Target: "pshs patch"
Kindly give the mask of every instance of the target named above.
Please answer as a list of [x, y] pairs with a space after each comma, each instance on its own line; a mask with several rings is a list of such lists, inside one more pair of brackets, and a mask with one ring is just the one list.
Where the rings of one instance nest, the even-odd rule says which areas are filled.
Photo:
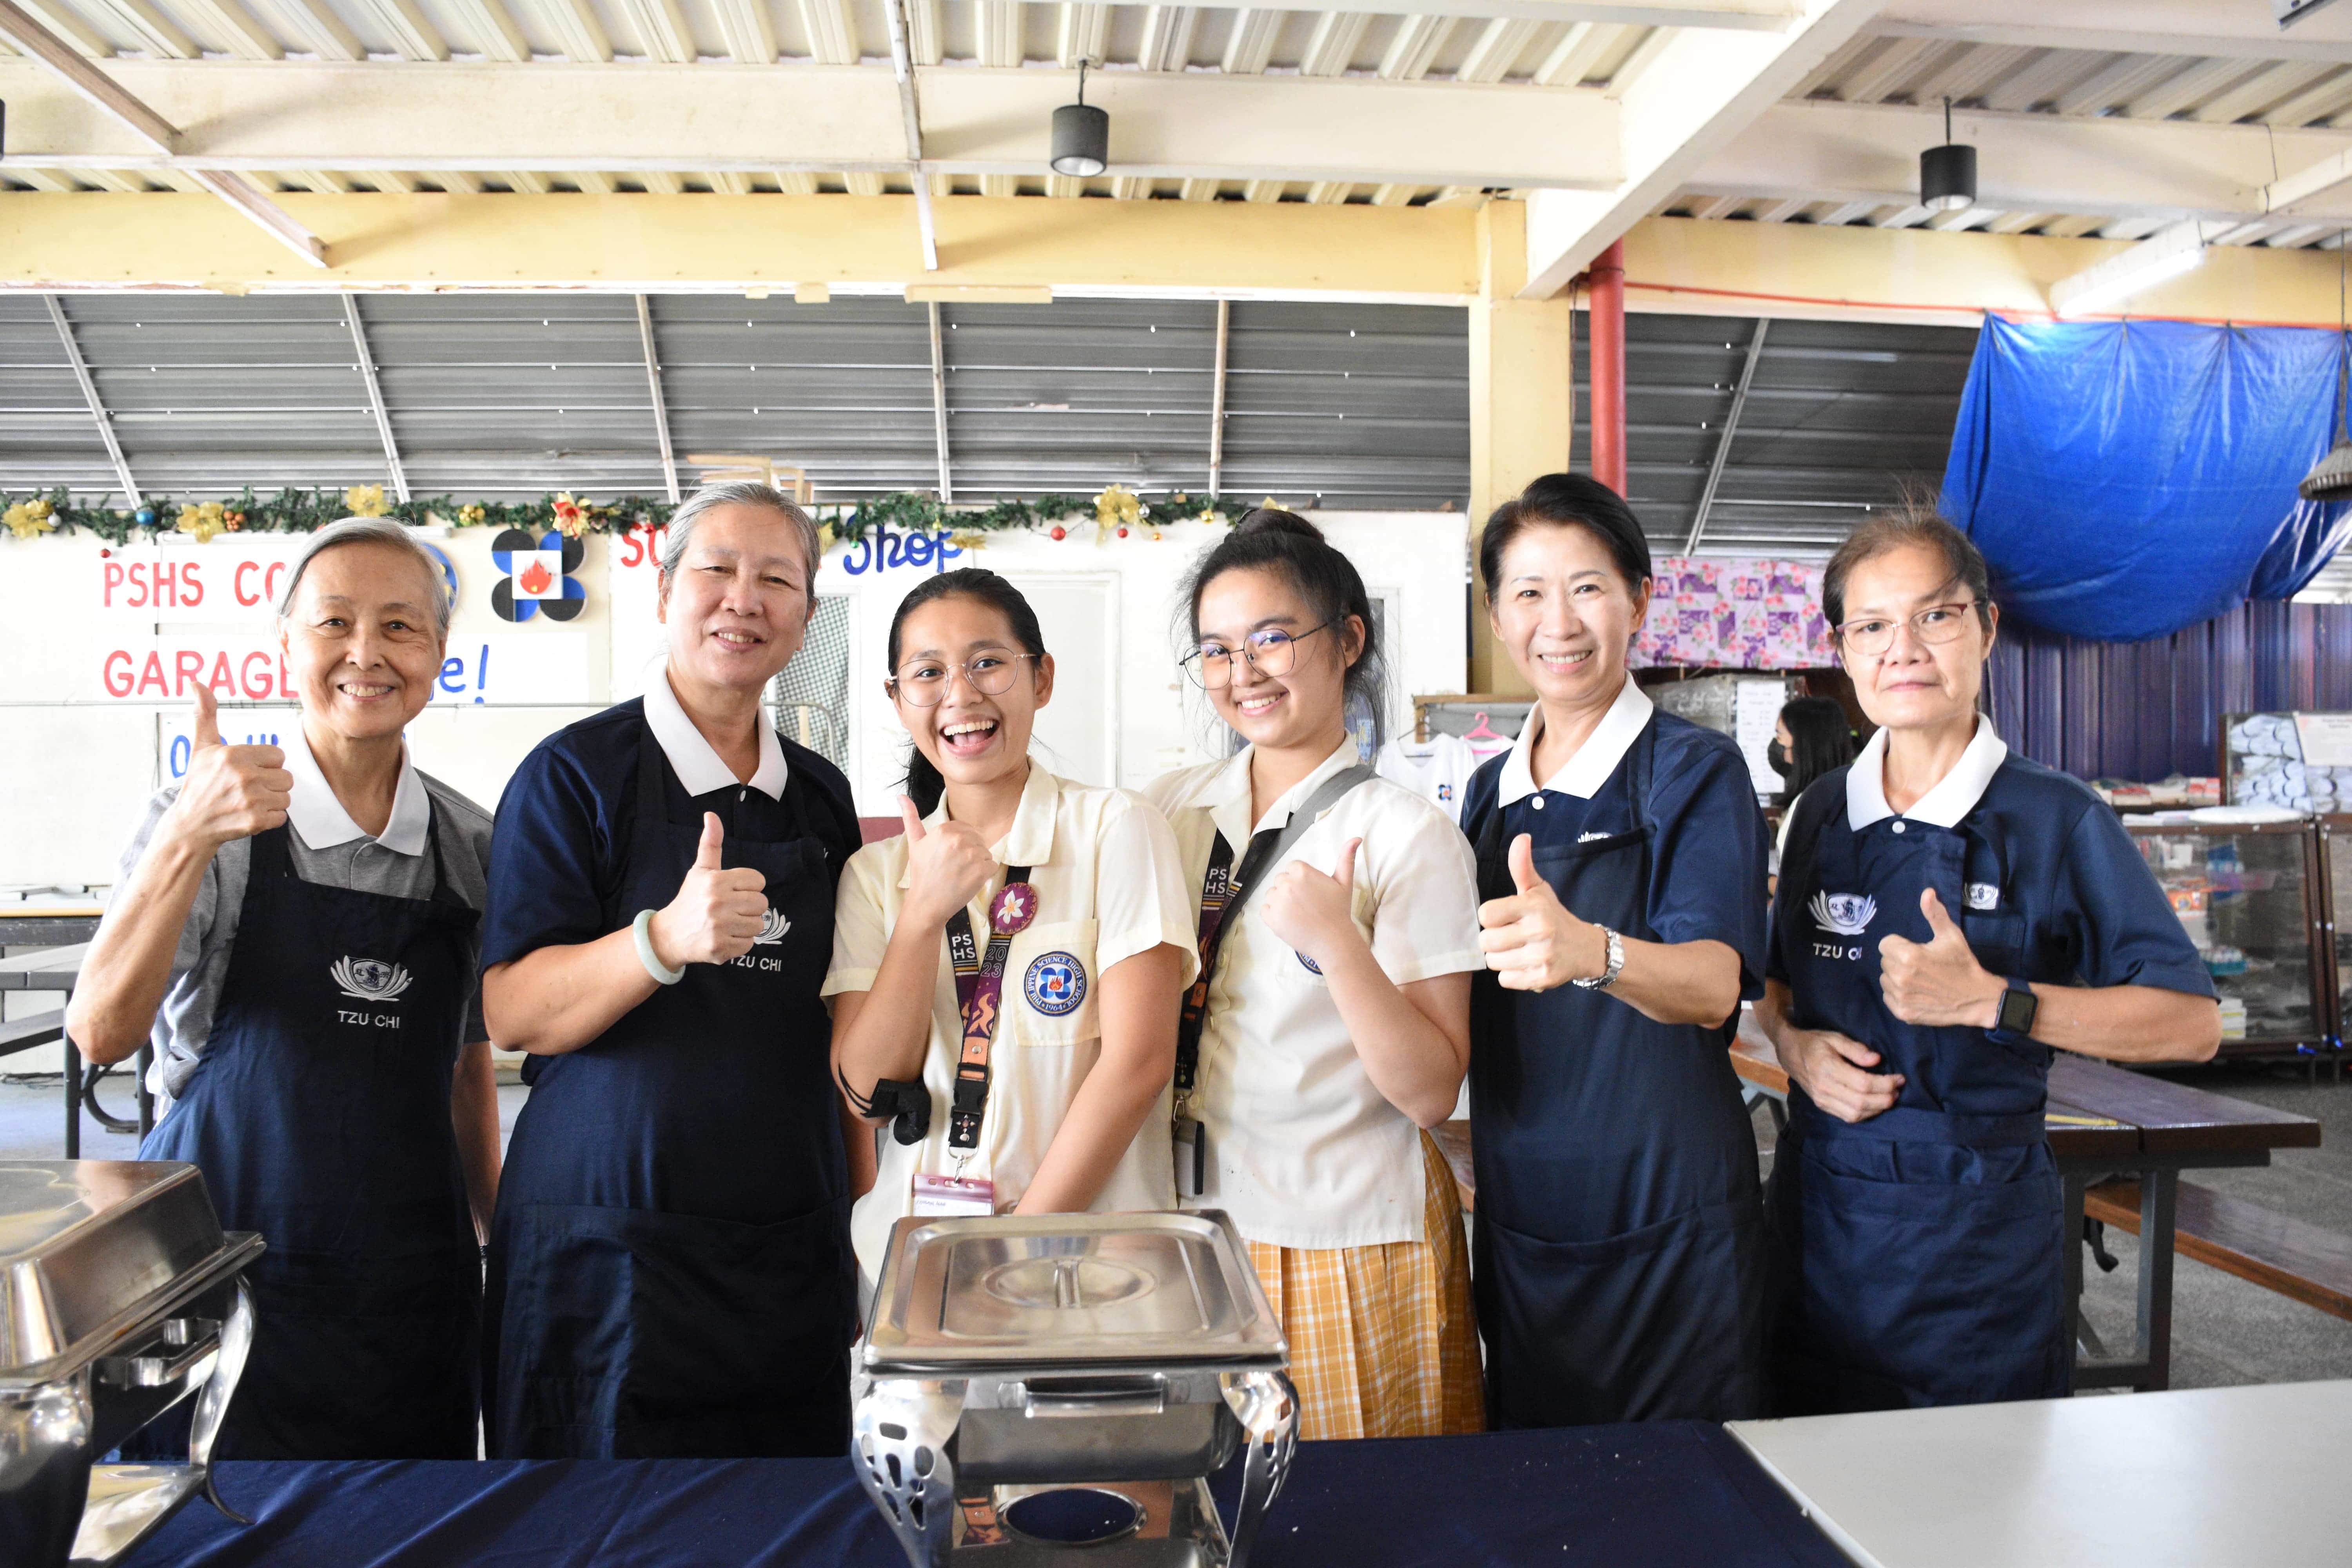
[[1024, 993], [1033, 1010], [1048, 1016], [1063, 1016], [1074, 1011], [1083, 1003], [1088, 984], [1083, 965], [1073, 953], [1058, 951], [1039, 955], [1029, 966], [1024, 978]]

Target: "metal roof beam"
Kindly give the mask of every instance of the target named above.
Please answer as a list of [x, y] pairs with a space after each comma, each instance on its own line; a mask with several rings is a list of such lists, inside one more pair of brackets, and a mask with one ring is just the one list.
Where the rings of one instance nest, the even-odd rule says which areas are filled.
[[1695, 554], [1699, 549], [1764, 346], [1770, 320], [1759, 317], [1754, 325], [1743, 368], [1715, 448], [1707, 476], [1684, 550], [1685, 555]]
[[669, 427], [658, 356], [650, 317], [649, 301], [644, 293], [634, 295], [636, 320], [639, 329], [667, 500], [676, 505], [681, 498], [678, 472]]
[[924, 269], [938, 270], [937, 234], [928, 168], [923, 162], [921, 124], [908, 37], [908, 24], [902, 0], [884, 0], [888, 25], [894, 75], [914, 198]]
[[1209, 495], [1213, 501], [1222, 495], [1224, 424], [1228, 384], [1230, 300], [1221, 298], [1216, 301], [1216, 318], [1209, 475]]
[[46, 293], [43, 297], [72, 370], [131, 510], [144, 504], [116, 434], [111, 416], [101, 399], [58, 296]]
[[948, 418], [945, 395], [944, 363], [940, 305], [935, 300], [927, 303], [937, 463], [939, 500], [943, 506], [951, 505], [954, 500], [950, 470]]
[[345, 292], [342, 297], [344, 313], [357, 357], [356, 367], [362, 375], [372, 412], [382, 443], [390, 477], [397, 500], [407, 502], [411, 497], [404, 467], [398, 449], [355, 294]]

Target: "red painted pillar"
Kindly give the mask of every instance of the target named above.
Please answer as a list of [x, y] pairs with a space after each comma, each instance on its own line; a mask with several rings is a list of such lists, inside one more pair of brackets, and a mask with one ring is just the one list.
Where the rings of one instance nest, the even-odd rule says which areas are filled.
[[1623, 252], [1621, 241], [1611, 244], [1590, 268], [1590, 395], [1591, 473], [1622, 496], [1627, 493]]

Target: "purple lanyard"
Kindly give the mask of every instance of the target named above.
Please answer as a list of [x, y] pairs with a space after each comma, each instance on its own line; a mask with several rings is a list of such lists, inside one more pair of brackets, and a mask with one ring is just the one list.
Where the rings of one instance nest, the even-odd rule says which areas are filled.
[[990, 1087], [990, 1055], [1000, 1010], [1003, 978], [1011, 938], [1032, 923], [1036, 914], [1037, 892], [1029, 880], [1030, 867], [1008, 867], [1004, 885], [990, 904], [991, 937], [983, 957], [978, 947], [967, 909], [958, 909], [946, 927], [959, 999], [961, 1035], [950, 1128], [950, 1146], [965, 1152], [976, 1149]]

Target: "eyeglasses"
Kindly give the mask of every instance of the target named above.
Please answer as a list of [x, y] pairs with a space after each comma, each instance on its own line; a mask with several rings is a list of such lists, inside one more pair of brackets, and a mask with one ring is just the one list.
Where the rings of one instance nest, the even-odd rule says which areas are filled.
[[978, 655], [961, 663], [935, 659], [912, 659], [889, 678], [889, 683], [901, 700], [917, 708], [933, 708], [944, 700], [954, 675], [960, 671], [975, 692], [990, 696], [1000, 695], [1012, 689], [1019, 662], [1038, 657], [1034, 655], [990, 652]]
[[[1923, 645], [1941, 646], [1961, 637], [1974, 612], [1984, 601], [1973, 600], [1934, 605], [1916, 612], [1906, 618], [1916, 639]], [[1853, 620], [1834, 628], [1848, 655], [1874, 658], [1885, 653], [1892, 645], [1898, 622], [1882, 618]]]
[[[1238, 651], [1258, 673], [1274, 679], [1287, 675], [1296, 666], [1297, 644], [1329, 626], [1328, 621], [1296, 636], [1279, 628], [1265, 628], [1248, 635]], [[1234, 651], [1216, 642], [1203, 642], [1181, 661], [1188, 676], [1202, 689], [1212, 690], [1226, 689], [1233, 679]]]

